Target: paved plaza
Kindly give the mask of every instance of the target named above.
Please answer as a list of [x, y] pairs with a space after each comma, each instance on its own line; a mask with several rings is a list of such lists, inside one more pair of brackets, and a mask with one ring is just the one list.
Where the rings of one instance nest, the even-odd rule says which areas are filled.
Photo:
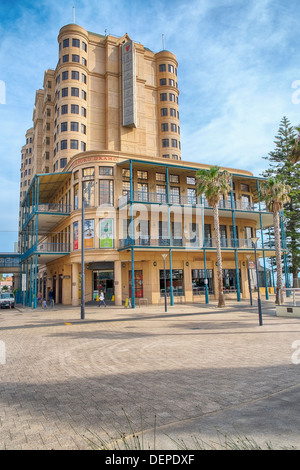
[[58, 307], [52, 310], [30, 309], [0, 310], [0, 449], [39, 449], [72, 450], [91, 448], [88, 439], [96, 443], [98, 438], [118, 437], [120, 433], [130, 434], [130, 427], [136, 431], [143, 430], [144, 447], [161, 450], [175, 449], [179, 440], [191, 447], [196, 440], [210, 443], [220, 442], [224, 436], [244, 436], [266, 448], [269, 442], [274, 449], [300, 447], [300, 318], [282, 318], [275, 315], [274, 300], [263, 301], [263, 326], [259, 326], [256, 304], [252, 307], [245, 301], [228, 303], [224, 309], [218, 309], [215, 304], [175, 305], [165, 313], [164, 306], [138, 306], [134, 309], [87, 306], [84, 320], [80, 320], [80, 308]]

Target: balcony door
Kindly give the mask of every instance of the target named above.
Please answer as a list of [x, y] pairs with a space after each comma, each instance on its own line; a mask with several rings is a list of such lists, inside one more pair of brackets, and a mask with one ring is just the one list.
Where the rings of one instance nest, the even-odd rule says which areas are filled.
[[148, 183], [138, 183], [138, 200], [141, 201], [148, 201]]

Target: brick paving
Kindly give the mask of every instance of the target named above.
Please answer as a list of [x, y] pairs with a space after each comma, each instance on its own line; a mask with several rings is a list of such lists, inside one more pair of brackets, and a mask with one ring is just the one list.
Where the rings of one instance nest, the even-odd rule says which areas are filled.
[[191, 435], [209, 442], [215, 442], [219, 434], [244, 435], [262, 444], [270, 442], [274, 448], [291, 447], [300, 448], [299, 428], [300, 402], [300, 365], [292, 362], [293, 342], [300, 341], [300, 319], [275, 317], [273, 301], [263, 303], [263, 326], [258, 325], [257, 309], [244, 302], [232, 303], [221, 310], [212, 305], [180, 305], [168, 308], [168, 312], [164, 313], [164, 307], [143, 306], [135, 309], [86, 307], [86, 319], [80, 321], [80, 308], [56, 308], [52, 310], [0, 310], [0, 347], [5, 347], [5, 362], [0, 364], [0, 449], [90, 449], [86, 436], [97, 442], [95, 434], [103, 438], [130, 432], [129, 418], [135, 431], [143, 429], [149, 446], [160, 450], [174, 448], [174, 439], [183, 439], [187, 444], [192, 442]]

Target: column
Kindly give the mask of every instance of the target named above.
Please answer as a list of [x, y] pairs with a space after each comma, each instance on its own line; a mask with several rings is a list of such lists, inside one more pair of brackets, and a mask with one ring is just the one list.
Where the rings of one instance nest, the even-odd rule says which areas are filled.
[[117, 306], [121, 306], [122, 304], [122, 276], [121, 261], [115, 261], [114, 264], [114, 285], [115, 305]]
[[72, 263], [72, 305], [74, 306], [78, 306], [80, 305], [79, 292], [79, 263]]

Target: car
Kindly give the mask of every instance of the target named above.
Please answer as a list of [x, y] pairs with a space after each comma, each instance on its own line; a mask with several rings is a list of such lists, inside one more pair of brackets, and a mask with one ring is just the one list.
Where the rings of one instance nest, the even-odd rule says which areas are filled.
[[3, 291], [0, 295], [0, 307], [1, 309], [6, 307], [9, 308], [14, 308], [15, 304], [15, 299], [13, 293], [9, 292], [5, 292], [4, 294]]

